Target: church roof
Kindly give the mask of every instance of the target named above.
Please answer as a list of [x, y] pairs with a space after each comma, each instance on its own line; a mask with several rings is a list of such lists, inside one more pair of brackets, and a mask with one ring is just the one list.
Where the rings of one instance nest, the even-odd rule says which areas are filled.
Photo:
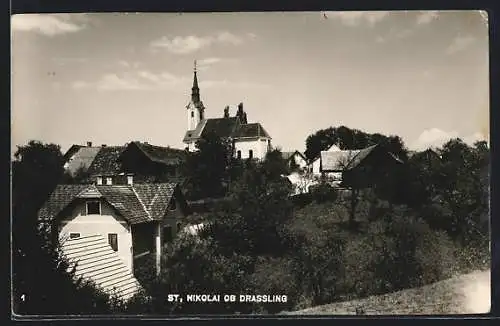
[[231, 137], [238, 127], [240, 123], [238, 118], [233, 117], [229, 118], [218, 118], [208, 119], [202, 132], [201, 137], [209, 133], [214, 133], [221, 137]]
[[233, 138], [245, 138], [262, 137], [271, 138], [265, 129], [264, 129], [260, 123], [252, 123], [248, 124], [243, 124], [238, 127], [233, 134]]
[[241, 124], [238, 117], [231, 117], [229, 118], [219, 118], [205, 119], [200, 122], [195, 130], [188, 130], [185, 135], [183, 140], [184, 142], [191, 141], [195, 141], [199, 138], [211, 132], [212, 132], [222, 138], [227, 137], [236, 139], [241, 138], [249, 138], [260, 137], [271, 138], [267, 131], [263, 127], [260, 123]]

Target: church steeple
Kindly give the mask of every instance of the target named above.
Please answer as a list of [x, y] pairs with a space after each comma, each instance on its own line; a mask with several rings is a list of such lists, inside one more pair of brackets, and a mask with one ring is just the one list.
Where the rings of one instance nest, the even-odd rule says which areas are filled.
[[191, 99], [193, 103], [197, 103], [200, 102], [200, 96], [197, 77], [197, 72], [196, 59], [194, 62], [194, 76], [192, 90]]

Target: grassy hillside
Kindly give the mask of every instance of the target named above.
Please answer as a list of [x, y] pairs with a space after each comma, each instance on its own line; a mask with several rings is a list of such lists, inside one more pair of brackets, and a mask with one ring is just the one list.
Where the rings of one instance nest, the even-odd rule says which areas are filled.
[[490, 303], [490, 271], [476, 271], [417, 288], [404, 290], [379, 296], [371, 296], [363, 299], [322, 305], [298, 311], [285, 313], [289, 314], [312, 315], [324, 314], [335, 315], [356, 315], [356, 309], [362, 308], [366, 315], [392, 315], [396, 314], [413, 315], [451, 314], [474, 313], [485, 313], [489, 311]]

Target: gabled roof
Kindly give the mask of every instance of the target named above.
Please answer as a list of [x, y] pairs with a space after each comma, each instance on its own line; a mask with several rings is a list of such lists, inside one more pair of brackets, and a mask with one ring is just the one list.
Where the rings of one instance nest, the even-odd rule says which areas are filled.
[[184, 150], [167, 147], [157, 146], [135, 141], [123, 146], [110, 146], [90, 147], [74, 145], [70, 148], [65, 155], [67, 161], [64, 168], [73, 174], [78, 168], [83, 167], [91, 175], [114, 175], [123, 172], [121, 158], [123, 153], [131, 146], [135, 146], [139, 148], [149, 160], [166, 165], [176, 165], [181, 163], [184, 159], [186, 154]]
[[165, 213], [172, 197], [178, 188], [177, 184], [169, 183], [163, 183], [153, 184], [150, 183], [146, 184], [122, 185], [84, 185], [80, 184], [62, 185], [58, 185], [47, 201], [39, 211], [39, 219], [44, 220], [51, 220], [55, 218], [67, 207], [76, 200], [84, 198], [101, 198], [108, 202], [123, 218], [131, 224], [143, 223], [161, 219]]
[[166, 147], [157, 146], [145, 143], [137, 142], [133, 142], [130, 144], [134, 144], [152, 161], [168, 165], [175, 165], [180, 163], [184, 160], [186, 156], [186, 152], [183, 150]]
[[342, 171], [346, 169], [354, 159], [354, 157], [361, 151], [357, 150], [342, 150], [338, 151], [322, 151], [320, 155], [321, 163], [321, 169], [324, 171]]
[[267, 132], [262, 126], [260, 123], [251, 123], [247, 124], [243, 124], [239, 125], [233, 133], [232, 136], [234, 138], [247, 138], [260, 137], [271, 138]]
[[[356, 150], [342, 150], [326, 151], [322, 151], [320, 156], [321, 160], [321, 170], [331, 172], [338, 172], [352, 169], [356, 167], [362, 163], [366, 158], [371, 153], [376, 149], [381, 147], [377, 144], [362, 149]], [[393, 159], [399, 163], [403, 162], [391, 153], [387, 152]]]
[[241, 138], [251, 138], [258, 137], [271, 138], [267, 131], [263, 127], [260, 123], [253, 123], [241, 124], [239, 117], [231, 117], [227, 118], [215, 118], [202, 120], [198, 125], [195, 130], [188, 130], [183, 138], [183, 142], [195, 141], [201, 137], [211, 132], [222, 138], [232, 138], [236, 139]]
[[99, 147], [84, 147], [81, 146], [77, 147], [72, 147], [71, 154], [67, 154], [68, 156], [65, 166], [66, 170], [73, 175], [81, 168], [87, 170], [90, 166], [94, 160], [101, 148]]
[[239, 118], [235, 117], [229, 118], [219, 118], [207, 119], [205, 125], [201, 134], [203, 136], [211, 132], [214, 133], [220, 137], [231, 137], [237, 128], [240, 123]]
[[89, 167], [88, 172], [90, 174], [115, 174], [121, 172], [121, 165], [119, 159], [126, 147], [124, 146], [108, 146], [104, 147], [101, 147], [99, 151], [95, 157], [92, 163]]
[[303, 154], [297, 150], [296, 151], [290, 152], [282, 152], [282, 155], [283, 159], [288, 160], [295, 156], [296, 155], [300, 155], [298, 156], [302, 157], [306, 162], [307, 160], [304, 154]]

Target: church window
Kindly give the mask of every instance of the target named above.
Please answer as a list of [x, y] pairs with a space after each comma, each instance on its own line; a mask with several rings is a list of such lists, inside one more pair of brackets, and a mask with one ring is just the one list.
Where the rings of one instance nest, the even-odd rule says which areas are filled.
[[191, 112], [191, 116], [193, 119], [194, 115], [194, 112], [192, 110]]
[[253, 157], [253, 150], [249, 150], [249, 158], [252, 159]]

